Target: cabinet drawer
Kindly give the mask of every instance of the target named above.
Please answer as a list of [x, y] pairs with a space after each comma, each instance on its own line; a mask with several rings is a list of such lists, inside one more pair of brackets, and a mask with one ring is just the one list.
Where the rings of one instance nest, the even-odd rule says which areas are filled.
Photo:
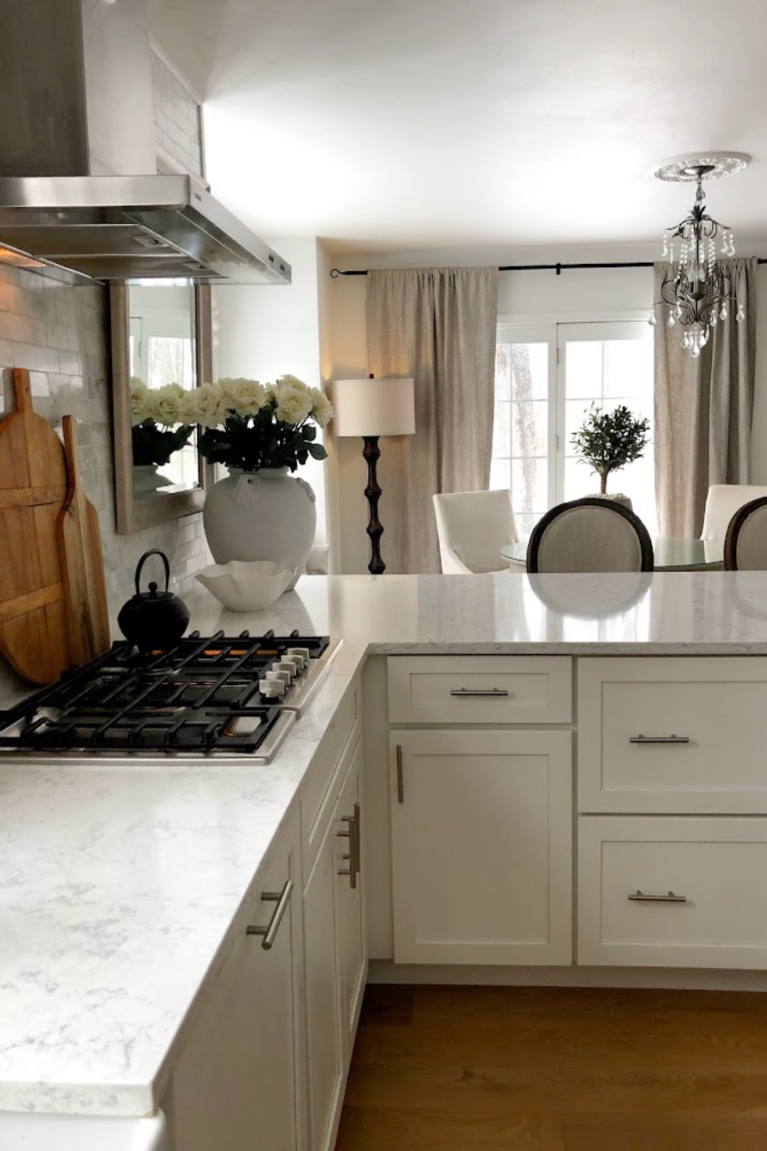
[[742, 657], [654, 658], [580, 659], [578, 669], [579, 806], [582, 812], [693, 813], [767, 813], [767, 772], [765, 768], [764, 745], [767, 722], [767, 659]]
[[571, 660], [566, 657], [455, 656], [409, 657], [400, 656], [388, 658], [388, 687], [389, 721], [393, 723], [569, 723], [572, 717], [572, 681]]
[[588, 965], [680, 966], [755, 969], [767, 965], [767, 904], [763, 897], [763, 878], [767, 871], [767, 819], [734, 818], [579, 817], [579, 904], [578, 963]]

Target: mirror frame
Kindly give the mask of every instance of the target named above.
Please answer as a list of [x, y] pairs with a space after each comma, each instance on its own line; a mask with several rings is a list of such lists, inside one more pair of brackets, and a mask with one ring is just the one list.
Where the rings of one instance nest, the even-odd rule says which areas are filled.
[[[200, 469], [200, 487], [188, 491], [178, 492], [140, 501], [134, 500], [131, 431], [129, 349], [129, 301], [128, 285], [124, 283], [110, 284], [110, 317], [112, 374], [112, 396], [116, 529], [119, 534], [129, 534], [202, 511], [207, 491], [213, 484], [213, 467], [198, 454]], [[197, 383], [211, 382], [213, 377], [212, 350], [211, 292], [209, 284], [194, 284], [195, 366]]]

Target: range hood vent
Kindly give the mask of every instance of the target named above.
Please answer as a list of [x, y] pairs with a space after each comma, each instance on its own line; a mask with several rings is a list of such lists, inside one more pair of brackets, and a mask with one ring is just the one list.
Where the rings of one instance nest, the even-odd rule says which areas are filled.
[[213, 197], [203, 181], [188, 174], [157, 174], [151, 51], [143, 0], [3, 0], [4, 63], [0, 73], [0, 244], [21, 258], [48, 262], [99, 282], [183, 278], [206, 283], [291, 283], [291, 266]]
[[260, 283], [290, 283], [291, 266], [249, 230], [189, 175], [147, 175], [143, 176], [76, 176], [0, 178], [0, 243], [23, 254], [99, 281], [120, 281], [153, 278], [190, 278], [198, 282]]

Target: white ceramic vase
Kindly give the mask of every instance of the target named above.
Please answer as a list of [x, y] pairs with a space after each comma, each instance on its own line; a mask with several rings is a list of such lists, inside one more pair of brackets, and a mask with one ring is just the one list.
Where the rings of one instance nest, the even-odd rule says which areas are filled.
[[232, 561], [272, 560], [296, 569], [297, 574], [285, 590], [293, 588], [304, 569], [314, 539], [316, 524], [315, 495], [309, 484], [300, 478], [290, 475], [286, 467], [247, 473], [233, 469], [229, 476], [217, 482], [207, 494], [203, 511], [203, 525], [210, 550], [217, 564], [226, 564]]

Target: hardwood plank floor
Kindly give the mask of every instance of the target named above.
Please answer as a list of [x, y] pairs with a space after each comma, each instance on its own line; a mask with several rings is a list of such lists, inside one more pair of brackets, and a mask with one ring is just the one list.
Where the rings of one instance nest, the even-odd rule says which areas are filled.
[[370, 985], [366, 992], [336, 1151], [614, 1151], [767, 1151], [767, 995], [719, 992], [534, 988], [411, 987]]

